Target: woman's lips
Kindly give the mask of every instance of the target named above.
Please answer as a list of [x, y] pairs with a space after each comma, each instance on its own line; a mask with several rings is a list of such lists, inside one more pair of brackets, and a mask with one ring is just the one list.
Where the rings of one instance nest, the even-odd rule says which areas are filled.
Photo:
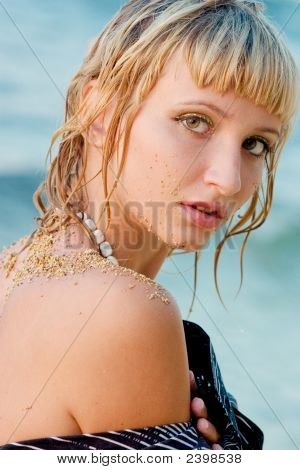
[[202, 228], [206, 228], [210, 229], [217, 228], [223, 224], [224, 220], [216, 215], [210, 215], [206, 213], [192, 207], [192, 206], [180, 204], [183, 209], [189, 218], [191, 219], [194, 224]]

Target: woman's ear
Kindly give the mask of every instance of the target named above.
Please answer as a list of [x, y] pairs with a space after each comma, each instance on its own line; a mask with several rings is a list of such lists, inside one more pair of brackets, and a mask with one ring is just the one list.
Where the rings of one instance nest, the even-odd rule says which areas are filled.
[[[102, 148], [105, 131], [103, 124], [102, 114], [99, 114], [89, 127], [89, 128], [83, 131], [82, 135], [90, 145], [94, 146], [98, 148]], [[98, 95], [96, 87], [97, 79], [92, 79], [83, 87], [80, 105], [81, 106], [84, 100], [87, 98], [86, 102], [83, 109], [79, 115], [79, 119], [83, 119], [83, 117], [86, 113], [88, 108], [92, 107], [94, 105]]]

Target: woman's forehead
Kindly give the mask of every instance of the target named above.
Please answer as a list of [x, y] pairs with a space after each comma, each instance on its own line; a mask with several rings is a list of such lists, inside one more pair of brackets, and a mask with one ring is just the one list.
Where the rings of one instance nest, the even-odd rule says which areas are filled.
[[265, 108], [257, 105], [247, 97], [238, 96], [233, 89], [223, 93], [218, 92], [213, 86], [206, 86], [200, 89], [193, 79], [191, 72], [181, 49], [178, 49], [168, 60], [163, 71], [156, 84], [149, 96], [156, 104], [162, 108], [177, 107], [181, 106], [209, 104], [212, 109], [215, 107], [219, 109], [218, 113], [223, 117], [232, 117], [242, 109], [247, 109], [247, 114], [254, 114], [272, 121], [273, 125], [278, 127], [281, 121], [277, 116], [269, 114]]

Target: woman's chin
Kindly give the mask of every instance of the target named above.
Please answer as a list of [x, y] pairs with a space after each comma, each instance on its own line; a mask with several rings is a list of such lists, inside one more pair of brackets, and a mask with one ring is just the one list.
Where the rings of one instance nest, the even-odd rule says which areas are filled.
[[199, 240], [185, 240], [171, 241], [167, 244], [172, 248], [175, 249], [179, 249], [183, 250], [187, 252], [194, 252], [203, 249], [204, 247], [207, 243], [209, 239], [208, 237], [207, 239]]

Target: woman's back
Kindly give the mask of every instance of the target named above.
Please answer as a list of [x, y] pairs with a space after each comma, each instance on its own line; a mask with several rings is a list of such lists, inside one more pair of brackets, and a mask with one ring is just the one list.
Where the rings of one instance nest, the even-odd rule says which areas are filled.
[[[2, 378], [0, 388], [1, 417], [0, 424], [0, 443], [50, 436], [90, 433], [187, 421], [190, 417], [190, 396], [188, 366], [182, 322], [178, 308], [173, 298], [157, 284], [144, 276], [104, 261], [96, 252], [83, 253], [83, 249], [69, 250], [61, 244], [52, 247], [51, 256], [44, 250], [25, 248], [9, 275], [5, 278], [5, 265], [0, 272], [3, 289], [0, 293], [1, 312], [0, 343], [0, 373]], [[22, 271], [41, 274], [17, 286], [12, 282], [23, 282]], [[5, 295], [7, 289], [11, 291], [6, 300]], [[44, 241], [49, 240], [49, 236], [40, 238]], [[22, 260], [26, 269], [20, 269]], [[85, 240], [82, 249], [88, 246]], [[7, 256], [1, 259], [7, 261]]]

